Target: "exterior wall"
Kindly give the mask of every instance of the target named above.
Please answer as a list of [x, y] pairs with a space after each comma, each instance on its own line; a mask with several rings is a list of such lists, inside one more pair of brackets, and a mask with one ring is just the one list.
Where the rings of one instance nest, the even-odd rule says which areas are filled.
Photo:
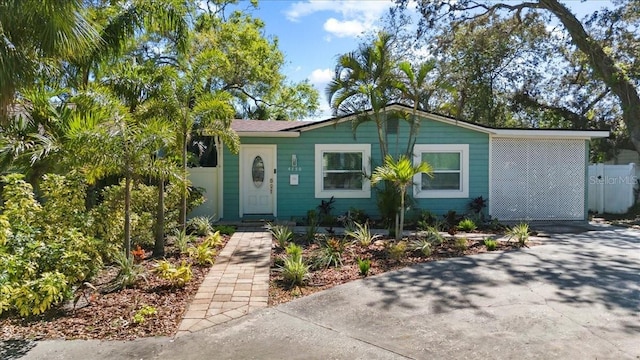
[[[298, 138], [241, 138], [242, 144], [277, 144], [277, 218], [285, 220], [304, 217], [308, 210], [316, 209], [323, 199], [315, 199], [315, 144], [371, 144], [371, 169], [382, 163], [376, 128], [374, 123], [361, 124], [354, 139], [350, 121], [335, 126], [329, 125], [313, 130], [302, 132]], [[416, 144], [469, 144], [469, 199], [415, 199], [418, 208], [442, 215], [451, 209], [465, 214], [470, 199], [480, 196], [488, 199], [489, 189], [489, 135], [432, 120], [425, 119], [422, 123]], [[224, 220], [237, 220], [239, 216], [239, 155], [230, 154], [225, 147], [224, 154], [224, 216]], [[374, 218], [379, 216], [376, 201], [376, 190], [373, 186], [370, 199], [335, 199], [333, 214], [338, 215], [346, 212], [351, 208], [362, 210]], [[389, 135], [387, 140], [389, 151], [392, 155], [403, 153], [406, 148], [409, 127], [407, 123], [400, 121], [398, 135]], [[298, 174], [299, 180], [298, 185], [289, 185], [290, 174]], [[297, 168], [292, 168], [291, 159], [295, 153], [297, 160]]]

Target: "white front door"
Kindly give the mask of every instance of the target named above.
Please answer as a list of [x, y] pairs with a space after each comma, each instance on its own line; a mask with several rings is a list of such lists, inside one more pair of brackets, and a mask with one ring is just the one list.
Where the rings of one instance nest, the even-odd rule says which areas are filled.
[[240, 167], [241, 197], [241, 215], [275, 215], [276, 176], [275, 171], [276, 145], [242, 145], [240, 149]]

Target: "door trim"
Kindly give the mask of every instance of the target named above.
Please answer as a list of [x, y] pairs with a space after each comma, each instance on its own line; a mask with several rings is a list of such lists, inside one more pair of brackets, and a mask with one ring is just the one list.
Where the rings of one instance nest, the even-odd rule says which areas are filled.
[[244, 145], [240, 144], [238, 160], [239, 174], [238, 182], [239, 188], [239, 218], [241, 219], [246, 215], [248, 216], [253, 214], [244, 214], [244, 180], [245, 172], [243, 169], [243, 152], [245, 149], [258, 148], [271, 148], [270, 154], [273, 162], [273, 175], [272, 214], [263, 214], [266, 215], [271, 215], [277, 218], [277, 145], [273, 144], [254, 144]]

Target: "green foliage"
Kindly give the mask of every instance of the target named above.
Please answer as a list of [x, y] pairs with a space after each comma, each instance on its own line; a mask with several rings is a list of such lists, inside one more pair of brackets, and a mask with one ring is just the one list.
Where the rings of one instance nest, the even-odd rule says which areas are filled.
[[420, 239], [413, 240], [410, 245], [411, 250], [418, 251], [420, 251], [423, 255], [427, 257], [431, 255], [432, 253], [432, 249], [433, 245], [431, 241], [430, 242], [428, 238], [418, 238]]
[[345, 235], [352, 238], [362, 246], [368, 246], [376, 239], [381, 236], [377, 234], [373, 235], [370, 230], [367, 222], [362, 224], [355, 222], [353, 222], [354, 228], [353, 230], [345, 230]]
[[315, 240], [316, 232], [317, 234], [318, 220], [318, 215], [316, 211], [314, 210], [309, 210], [307, 213], [307, 224], [305, 236], [306, 240], [310, 242]]
[[211, 223], [211, 219], [208, 217], [201, 216], [199, 217], [195, 217], [188, 220], [187, 225], [187, 230], [189, 234], [200, 236], [205, 236], [212, 232], [213, 230]]
[[207, 244], [208, 247], [213, 248], [214, 248], [222, 244], [223, 240], [222, 236], [221, 236], [219, 231], [217, 231], [213, 233], [209, 233], [204, 239], [202, 243]]
[[463, 237], [462, 237], [455, 239], [454, 246], [457, 250], [462, 251], [463, 251], [467, 250], [468, 246], [468, 239]]
[[400, 262], [404, 256], [407, 250], [407, 244], [404, 240], [399, 242], [392, 242], [387, 245], [387, 249], [386, 249], [388, 254], [391, 259], [397, 262]]
[[492, 251], [496, 249], [498, 244], [497, 240], [489, 238], [490, 239], [485, 239], [483, 242], [486, 247], [488, 251]]
[[458, 223], [457, 228], [462, 231], [467, 232], [471, 232], [477, 229], [477, 227], [474, 221], [470, 219], [463, 219]]
[[282, 225], [269, 225], [268, 227], [270, 232], [278, 245], [282, 249], [284, 249], [289, 241], [293, 238], [293, 232], [288, 226]]
[[426, 227], [426, 234], [425, 236], [428, 241], [434, 245], [439, 245], [443, 243], [445, 239], [443, 235], [441, 235], [438, 228], [429, 226], [431, 227]]
[[292, 243], [291, 243], [285, 247], [285, 252], [290, 258], [295, 259], [301, 259], [303, 250], [302, 247], [296, 244]]
[[530, 229], [528, 223], [520, 223], [510, 228], [507, 232], [507, 235], [511, 241], [511, 239], [515, 239], [520, 247], [525, 246], [529, 239], [530, 233]]
[[42, 198], [47, 201], [43, 204], [36, 200], [30, 185], [24, 181], [22, 175], [12, 174], [2, 178], [4, 184], [3, 195], [4, 199], [0, 223], [0, 312], [15, 309], [22, 317], [41, 313], [71, 296], [71, 288], [76, 284], [89, 279], [102, 267], [102, 259], [98, 251], [101, 246], [100, 242], [82, 232], [92, 222], [84, 207], [83, 184], [76, 178], [66, 178], [52, 174], [43, 179], [41, 188]]
[[141, 265], [136, 263], [133, 256], [127, 257], [123, 251], [114, 256], [114, 260], [119, 270], [114, 282], [116, 289], [122, 289], [135, 286], [140, 280], [147, 280], [145, 268]]
[[339, 238], [334, 237], [330, 237], [320, 242], [320, 255], [318, 258], [318, 266], [325, 267], [327, 268], [331, 266], [341, 266], [343, 262], [342, 261], [342, 257], [344, 252], [346, 248], [346, 242]]
[[367, 276], [370, 270], [371, 265], [371, 261], [368, 259], [357, 259], [357, 262], [360, 274], [365, 277]]
[[[96, 236], [115, 246], [120, 246], [124, 235], [124, 181], [119, 184], [106, 187], [102, 190], [103, 201], [90, 211], [95, 219]], [[138, 245], [142, 247], [148, 247], [154, 244], [154, 228], [156, 219], [158, 186], [138, 184], [131, 190], [131, 238], [133, 246]], [[165, 192], [165, 210], [164, 233], [172, 233], [178, 226], [178, 222], [180, 199], [180, 185], [168, 185]], [[193, 208], [202, 202], [202, 197], [195, 197], [197, 193], [193, 193], [194, 196], [190, 197], [188, 207]]]
[[196, 246], [189, 247], [187, 252], [197, 265], [203, 266], [206, 265], [213, 265], [216, 252], [215, 250], [211, 248], [209, 242], [203, 242]]
[[184, 287], [191, 279], [193, 274], [190, 265], [183, 261], [180, 266], [177, 267], [165, 260], [155, 262], [157, 263], [154, 266], [154, 272], [163, 279], [168, 280], [172, 287]]
[[180, 254], [184, 254], [187, 253], [189, 244], [193, 242], [196, 238], [192, 235], [188, 234], [184, 231], [180, 231], [176, 230], [175, 235], [174, 244], [175, 246], [178, 250]]
[[234, 234], [236, 230], [236, 227], [231, 225], [216, 225], [214, 226], [213, 227], [213, 231], [218, 232], [221, 234], [228, 235], [230, 236]]
[[131, 321], [135, 324], [141, 324], [145, 322], [148, 318], [157, 314], [157, 310], [155, 307], [148, 305], [144, 305], [135, 313]]
[[290, 287], [297, 286], [302, 286], [307, 278], [309, 271], [309, 266], [304, 263], [302, 257], [287, 256], [284, 260], [284, 265], [278, 269], [282, 274], [284, 281], [289, 284]]

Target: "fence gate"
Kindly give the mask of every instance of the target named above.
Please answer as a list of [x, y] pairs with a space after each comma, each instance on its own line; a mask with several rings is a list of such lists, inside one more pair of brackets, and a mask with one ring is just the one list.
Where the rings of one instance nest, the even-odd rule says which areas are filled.
[[490, 210], [491, 216], [503, 220], [585, 220], [585, 140], [559, 140], [508, 138], [493, 138], [491, 142], [491, 157]]

